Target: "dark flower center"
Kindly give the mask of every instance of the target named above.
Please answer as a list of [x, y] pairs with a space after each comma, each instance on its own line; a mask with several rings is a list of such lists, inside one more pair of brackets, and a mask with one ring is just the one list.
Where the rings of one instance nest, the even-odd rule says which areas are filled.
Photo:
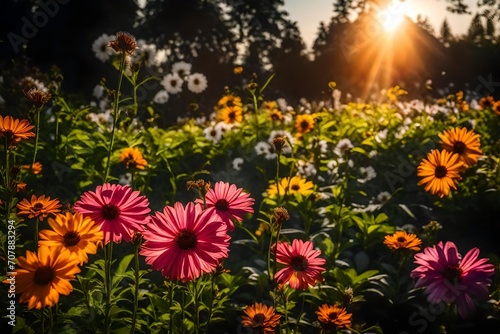
[[78, 244], [81, 239], [79, 233], [74, 231], [68, 231], [64, 236], [64, 245], [67, 247], [73, 246]]
[[398, 242], [402, 243], [406, 241], [407, 240], [403, 237], [398, 237], [397, 240]]
[[178, 247], [184, 250], [195, 248], [197, 244], [197, 238], [196, 234], [192, 231], [187, 229], [182, 229], [177, 236], [176, 241]]
[[300, 187], [298, 184], [293, 184], [291, 187], [292, 190], [297, 191], [301, 188]]
[[449, 282], [453, 284], [453, 283], [460, 282], [462, 279], [462, 269], [458, 266], [448, 266], [443, 273], [443, 275]]
[[264, 323], [265, 317], [262, 313], [259, 313], [255, 315], [253, 319], [255, 323], [255, 325], [262, 325]]
[[228, 118], [231, 120], [235, 120], [236, 118], [236, 112], [234, 111], [230, 111], [228, 114]]
[[229, 204], [227, 200], [223, 199], [219, 199], [215, 204], [215, 208], [218, 210], [223, 211], [228, 211], [229, 207]]
[[442, 178], [446, 176], [447, 174], [447, 170], [445, 166], [437, 166], [435, 170], [435, 177], [438, 178]]
[[309, 122], [305, 120], [300, 123], [300, 127], [304, 130], [308, 129], [309, 127]]
[[212, 130], [211, 132], [210, 130], [210, 134], [213, 138], [214, 137], [217, 135], [217, 131], [216, 130]]
[[459, 141], [456, 141], [453, 147], [453, 151], [454, 153], [463, 154], [466, 148], [466, 146], [463, 142]]
[[328, 316], [330, 320], [336, 320], [338, 316], [338, 313], [336, 312], [330, 312]]
[[226, 104], [226, 106], [231, 107], [235, 106], [234, 101], [232, 100], [228, 100]]
[[176, 87], [177, 85], [177, 80], [171, 80], [170, 83], [172, 87]]
[[104, 219], [108, 220], [112, 220], [118, 217], [120, 213], [120, 211], [118, 207], [113, 204], [107, 204], [105, 205], [104, 205], [101, 212]]
[[290, 265], [294, 271], [305, 271], [308, 267], [308, 263], [307, 259], [302, 256], [296, 256], [292, 258], [290, 262]]
[[194, 79], [193, 82], [195, 85], [199, 85], [200, 83], [199, 79]]
[[37, 212], [43, 209], [44, 205], [41, 203], [38, 202], [34, 204], [32, 208], [33, 211], [37, 211]]
[[36, 270], [34, 277], [34, 280], [35, 284], [40, 285], [46, 285], [53, 281], [55, 277], [55, 273], [53, 269], [47, 266], [42, 266]]

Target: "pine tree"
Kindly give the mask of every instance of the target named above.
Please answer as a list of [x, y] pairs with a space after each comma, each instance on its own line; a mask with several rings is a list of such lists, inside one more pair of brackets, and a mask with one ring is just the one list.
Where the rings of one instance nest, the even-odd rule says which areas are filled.
[[485, 30], [482, 24], [481, 20], [481, 16], [477, 13], [473, 18], [470, 25], [468, 29], [467, 38], [470, 42], [476, 43], [480, 43], [484, 40], [485, 34]]
[[441, 28], [440, 29], [440, 39], [443, 44], [448, 47], [453, 40], [454, 39], [452, 34], [450, 26], [447, 20], [448, 19], [445, 19], [442, 24]]

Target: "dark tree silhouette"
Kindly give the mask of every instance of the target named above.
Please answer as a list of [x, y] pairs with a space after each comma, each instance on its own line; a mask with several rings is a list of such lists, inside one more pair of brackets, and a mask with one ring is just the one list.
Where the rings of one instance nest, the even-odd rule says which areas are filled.
[[440, 29], [440, 40], [444, 45], [448, 47], [453, 40], [454, 38], [451, 32], [451, 29], [447, 19], [444, 19]]

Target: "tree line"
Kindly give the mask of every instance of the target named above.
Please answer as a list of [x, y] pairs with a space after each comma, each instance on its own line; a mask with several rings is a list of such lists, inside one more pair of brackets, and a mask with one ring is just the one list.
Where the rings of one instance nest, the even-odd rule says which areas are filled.
[[[0, 67], [8, 68], [21, 59], [27, 59], [35, 65], [47, 70], [53, 63], [60, 68], [68, 91], [90, 94], [96, 83], [110, 71], [109, 66], [96, 59], [91, 49], [93, 41], [103, 33], [111, 34], [123, 30], [149, 42], [170, 50], [169, 62], [183, 60], [192, 63], [198, 72], [205, 73], [209, 80], [209, 91], [218, 99], [224, 87], [239, 83], [231, 70], [237, 65], [242, 65], [245, 75], [255, 74], [262, 82], [274, 72], [273, 84], [268, 89], [269, 98], [281, 96], [291, 99], [329, 97], [328, 83], [334, 80], [342, 91], [351, 93], [355, 97], [366, 97], [376, 91], [396, 84], [418, 93], [429, 79], [438, 87], [449, 87], [451, 82], [455, 89], [472, 89], [483, 95], [497, 93], [481, 86], [481, 79], [495, 81], [500, 75], [494, 62], [499, 52], [499, 40], [495, 25], [499, 17], [496, 0], [479, 0], [481, 12], [475, 14], [466, 35], [454, 36], [446, 19], [436, 33], [425, 17], [413, 22], [408, 19], [392, 34], [384, 32], [376, 15], [378, 10], [388, 4], [390, 0], [338, 0], [332, 2], [331, 20], [320, 24], [312, 50], [307, 50], [298, 26], [283, 8], [285, 0], [150, 0], [142, 7], [134, 0], [93, 0], [81, 1], [59, 0], [8, 0], [0, 2]], [[450, 13], [470, 13], [469, 5], [460, 0], [448, 0]]]

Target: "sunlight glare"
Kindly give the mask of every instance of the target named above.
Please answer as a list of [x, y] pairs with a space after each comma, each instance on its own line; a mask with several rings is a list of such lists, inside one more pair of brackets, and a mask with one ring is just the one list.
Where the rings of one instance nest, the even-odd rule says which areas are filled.
[[407, 10], [407, 2], [399, 0], [394, 0], [392, 4], [381, 10], [378, 15], [378, 19], [380, 23], [386, 32], [394, 32], [400, 25], [404, 20]]

